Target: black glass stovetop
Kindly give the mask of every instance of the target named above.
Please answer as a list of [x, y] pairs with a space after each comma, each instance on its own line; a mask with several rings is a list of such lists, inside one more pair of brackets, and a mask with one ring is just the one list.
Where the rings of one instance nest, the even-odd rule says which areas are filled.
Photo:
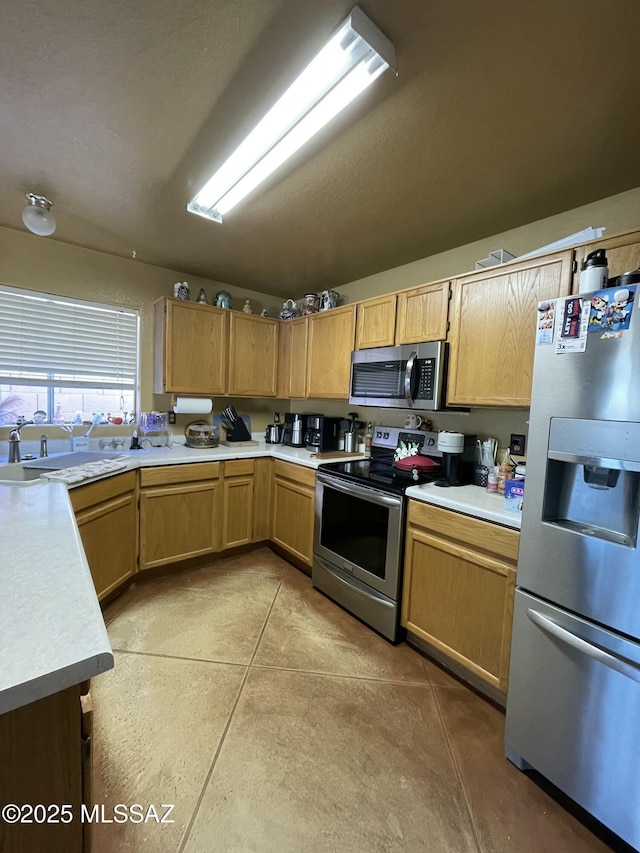
[[402, 495], [408, 487], [434, 481], [439, 478], [440, 474], [436, 472], [432, 473], [418, 472], [416, 480], [411, 472], [395, 468], [393, 464], [393, 453], [369, 459], [328, 463], [321, 464], [318, 469], [339, 479], [379, 488], [389, 493]]

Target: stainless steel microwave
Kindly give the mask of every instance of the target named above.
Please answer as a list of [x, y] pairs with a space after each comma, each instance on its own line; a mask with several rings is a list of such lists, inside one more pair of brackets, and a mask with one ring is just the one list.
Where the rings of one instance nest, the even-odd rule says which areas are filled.
[[444, 380], [445, 342], [439, 341], [393, 347], [385, 347], [352, 351], [349, 403], [378, 407], [413, 408], [428, 411], [440, 410], [444, 405]]

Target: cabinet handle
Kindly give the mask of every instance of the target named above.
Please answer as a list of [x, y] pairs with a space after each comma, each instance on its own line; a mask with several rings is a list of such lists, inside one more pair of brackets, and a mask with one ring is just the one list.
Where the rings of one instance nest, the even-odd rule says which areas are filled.
[[413, 351], [407, 361], [404, 379], [404, 389], [405, 397], [408, 407], [413, 408], [414, 404], [411, 395], [411, 378], [413, 371], [415, 360], [417, 356], [417, 352]]
[[551, 619], [535, 610], [528, 608], [526, 612], [529, 619], [544, 631], [568, 645], [572, 648], [603, 664], [640, 684], [640, 670], [632, 664], [628, 663], [616, 655], [585, 640], [559, 625]]

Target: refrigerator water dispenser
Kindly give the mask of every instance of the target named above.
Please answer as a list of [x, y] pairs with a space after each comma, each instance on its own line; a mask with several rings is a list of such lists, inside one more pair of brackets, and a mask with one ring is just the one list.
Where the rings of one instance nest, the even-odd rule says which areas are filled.
[[[640, 438], [640, 434], [635, 437], [639, 424], [551, 418], [542, 514], [542, 521], [562, 527], [572, 532], [636, 548], [640, 505], [640, 457]], [[629, 439], [636, 438], [635, 448]]]

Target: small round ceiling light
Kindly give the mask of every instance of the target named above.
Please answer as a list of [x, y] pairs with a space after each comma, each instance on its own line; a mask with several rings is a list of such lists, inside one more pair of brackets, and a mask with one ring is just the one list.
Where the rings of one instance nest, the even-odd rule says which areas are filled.
[[26, 197], [29, 203], [24, 209], [22, 213], [22, 218], [25, 225], [32, 233], [41, 236], [49, 236], [55, 232], [56, 228], [56, 220], [54, 215], [51, 211], [52, 202], [45, 197], [31, 193], [27, 193]]

